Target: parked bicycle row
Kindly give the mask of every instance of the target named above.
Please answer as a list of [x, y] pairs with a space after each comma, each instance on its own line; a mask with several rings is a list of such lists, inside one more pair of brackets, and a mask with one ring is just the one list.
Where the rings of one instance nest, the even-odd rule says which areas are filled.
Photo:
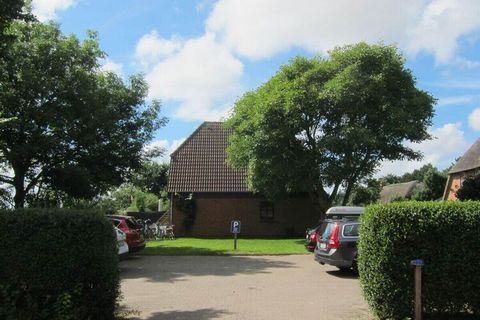
[[141, 234], [143, 235], [145, 239], [150, 240], [163, 240], [165, 239], [174, 240], [175, 236], [173, 230], [173, 225], [168, 224], [168, 225], [159, 224], [158, 222], [153, 222], [149, 219], [144, 220], [140, 219], [137, 219], [136, 222], [140, 229]]

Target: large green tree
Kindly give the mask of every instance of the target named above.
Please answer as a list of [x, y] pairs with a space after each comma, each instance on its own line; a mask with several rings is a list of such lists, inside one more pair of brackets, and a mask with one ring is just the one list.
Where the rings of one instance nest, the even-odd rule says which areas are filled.
[[250, 188], [271, 198], [275, 198], [289, 192], [308, 192], [316, 205], [320, 215], [324, 213], [342, 187], [345, 191], [344, 204], [349, 198], [352, 190], [359, 180], [371, 175], [382, 160], [414, 159], [422, 158], [420, 153], [406, 146], [405, 142], [419, 142], [429, 138], [427, 131], [432, 119], [434, 99], [431, 95], [417, 88], [414, 77], [404, 64], [404, 59], [394, 46], [360, 44], [337, 48], [329, 52], [329, 58], [296, 58], [286, 65], [266, 83], [254, 91], [247, 93], [236, 102], [231, 118], [226, 123], [233, 131], [228, 151], [228, 161], [232, 166], [248, 168], [248, 179]]
[[34, 22], [14, 22], [8, 31], [14, 35], [14, 41], [7, 51], [8, 58], [0, 71], [0, 115], [16, 119], [0, 126], [0, 163], [5, 171], [14, 173], [0, 176], [0, 181], [13, 186], [15, 190], [14, 202], [16, 207], [22, 207], [29, 192], [47, 187], [52, 190], [57, 190], [74, 197], [88, 198], [121, 184], [131, 170], [140, 167], [143, 145], [151, 139], [155, 130], [164, 125], [166, 119], [158, 117], [160, 107], [158, 102], [146, 103], [147, 86], [141, 76], [131, 76], [127, 84], [116, 74], [101, 71], [99, 61], [106, 55], [100, 50], [95, 33], [89, 32], [84, 40], [80, 41], [73, 35], [67, 36], [62, 34], [57, 25]]

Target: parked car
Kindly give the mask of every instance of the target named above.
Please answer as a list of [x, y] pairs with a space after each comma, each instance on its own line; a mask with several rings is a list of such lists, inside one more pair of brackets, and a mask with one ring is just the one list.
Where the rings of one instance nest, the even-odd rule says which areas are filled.
[[114, 227], [116, 232], [117, 237], [118, 249], [118, 254], [119, 256], [123, 256], [129, 253], [129, 249], [128, 245], [126, 241], [126, 235], [123, 231], [116, 227]]
[[114, 224], [118, 228], [126, 234], [126, 241], [128, 245], [130, 253], [141, 251], [145, 248], [145, 240], [141, 234], [140, 229], [133, 217], [121, 215], [106, 215]]
[[319, 235], [315, 251], [315, 259], [321, 264], [329, 264], [337, 267], [342, 270], [352, 269], [357, 273], [357, 244], [359, 237], [359, 217], [364, 212], [364, 208], [360, 207], [332, 207], [327, 211], [326, 218], [322, 223], [318, 231]]
[[318, 232], [321, 226], [322, 225], [318, 225], [318, 226], [306, 230], [305, 248], [309, 251], [313, 252], [317, 244], [318, 236], [319, 236]]

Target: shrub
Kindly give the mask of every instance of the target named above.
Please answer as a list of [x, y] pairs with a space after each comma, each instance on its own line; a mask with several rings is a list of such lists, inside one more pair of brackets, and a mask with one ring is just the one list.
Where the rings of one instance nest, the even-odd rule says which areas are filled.
[[461, 187], [457, 190], [456, 195], [459, 200], [480, 200], [480, 174], [476, 174], [478, 175], [467, 177], [463, 182]]
[[413, 315], [414, 303], [414, 276], [410, 261], [419, 258], [425, 261], [422, 283], [423, 308], [426, 314], [438, 319], [443, 316], [456, 319], [461, 314], [480, 315], [480, 202], [475, 202], [403, 202], [383, 205], [376, 205], [368, 207], [361, 221], [361, 235], [359, 243], [359, 266], [360, 280], [364, 296], [375, 314], [381, 319], [401, 319]]
[[93, 212], [58, 210], [31, 209], [6, 212], [0, 212], [0, 258], [0, 319], [113, 319], [114, 312], [119, 291], [119, 282], [116, 238], [111, 222], [101, 215]]

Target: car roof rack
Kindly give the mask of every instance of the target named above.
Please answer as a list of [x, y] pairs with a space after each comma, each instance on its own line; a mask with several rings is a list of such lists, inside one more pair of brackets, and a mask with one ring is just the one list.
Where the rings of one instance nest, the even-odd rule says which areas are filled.
[[327, 210], [326, 214], [326, 218], [329, 219], [337, 219], [358, 220], [359, 216], [363, 214], [365, 208], [363, 207], [341, 206], [335, 206], [337, 207], [332, 207]]

